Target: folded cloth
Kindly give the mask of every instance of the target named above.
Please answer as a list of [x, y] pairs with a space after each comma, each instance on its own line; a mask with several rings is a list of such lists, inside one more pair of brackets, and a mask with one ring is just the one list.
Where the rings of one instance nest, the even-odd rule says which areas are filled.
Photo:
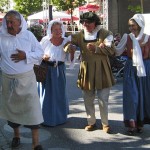
[[129, 34], [131, 39], [132, 39], [133, 43], [133, 58], [132, 56], [133, 62], [133, 66], [136, 66], [137, 70], [137, 76], [142, 77], [142, 76], [146, 76], [145, 67], [143, 63], [142, 52], [141, 53], [141, 48], [137, 40], [133, 34], [131, 33]]

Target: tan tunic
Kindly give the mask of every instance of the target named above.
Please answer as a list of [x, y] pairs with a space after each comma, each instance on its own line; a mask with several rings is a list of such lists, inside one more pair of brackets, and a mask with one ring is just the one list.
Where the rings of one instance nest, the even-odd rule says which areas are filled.
[[81, 55], [82, 55], [82, 59], [79, 72], [78, 77], [77, 83], [79, 88], [86, 90], [91, 90], [95, 89], [99, 90], [105, 88], [111, 87], [115, 83], [113, 75], [111, 69], [109, 60], [108, 55], [114, 55], [115, 53], [115, 49], [113, 44], [112, 43], [112, 47], [109, 47], [105, 46], [105, 48], [99, 48], [97, 53], [93, 53], [95, 54], [89, 52], [86, 47], [87, 43], [92, 42], [94, 42], [96, 46], [100, 45], [108, 35], [112, 35], [110, 34], [112, 33], [104, 29], [100, 29], [99, 33], [98, 31], [98, 36], [96, 41], [85, 41], [84, 38], [84, 34], [82, 30], [80, 33], [72, 35], [72, 43], [80, 47]]
[[0, 118], [2, 118], [10, 121], [16, 123], [24, 125], [35, 125], [39, 124], [43, 122], [43, 118], [40, 104], [35, 77], [33, 70], [28, 72], [16, 75], [8, 75], [3, 73], [2, 76], [2, 87], [3, 85], [2, 92], [2, 96], [0, 100]]

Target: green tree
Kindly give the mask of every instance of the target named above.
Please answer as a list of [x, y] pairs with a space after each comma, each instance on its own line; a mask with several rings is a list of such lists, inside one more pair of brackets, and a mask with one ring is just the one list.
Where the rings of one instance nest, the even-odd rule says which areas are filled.
[[[140, 4], [138, 5], [134, 5], [136, 6], [130, 5], [128, 6], [128, 10], [132, 11], [130, 12], [139, 13], [143, 13], [144, 9], [143, 11], [144, 0], [140, 0]], [[133, 0], [129, 0], [131, 1]]]
[[72, 16], [73, 10], [78, 7], [83, 5], [87, 2], [84, 0], [52, 0], [51, 3], [52, 1], [53, 5], [55, 5], [58, 10], [69, 11], [71, 15], [71, 18], [73, 24]]
[[30, 28], [27, 29], [29, 30], [34, 34], [38, 41], [42, 41], [41, 40], [44, 34], [44, 30], [42, 26], [43, 25], [37, 24], [33, 24], [35, 25], [31, 25]]
[[4, 9], [5, 7], [7, 11], [8, 7], [8, 0], [0, 0], [0, 12], [4, 12], [5, 11]]
[[130, 5], [128, 6], [128, 10], [130, 10], [132, 12], [137, 13], [141, 13], [141, 6], [139, 5], [134, 6]]
[[43, 9], [42, 2], [44, 1], [40, 0], [24, 0], [26, 1], [20, 0], [14, 0], [14, 1], [16, 5], [15, 6], [16, 11], [17, 10], [26, 17], [34, 13], [41, 11]]

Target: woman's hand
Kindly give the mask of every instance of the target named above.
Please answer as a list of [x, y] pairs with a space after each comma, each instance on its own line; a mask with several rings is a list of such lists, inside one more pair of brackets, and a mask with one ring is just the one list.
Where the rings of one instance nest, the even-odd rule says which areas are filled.
[[144, 47], [146, 44], [147, 43], [139, 42], [140, 47]]
[[44, 53], [43, 60], [48, 61], [49, 61], [50, 56], [46, 54], [45, 55]]

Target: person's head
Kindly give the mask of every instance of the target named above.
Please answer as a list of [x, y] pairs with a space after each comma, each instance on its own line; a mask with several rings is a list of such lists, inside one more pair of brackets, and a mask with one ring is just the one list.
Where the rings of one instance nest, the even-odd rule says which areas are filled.
[[87, 12], [80, 15], [80, 22], [88, 32], [92, 32], [96, 27], [97, 25], [101, 25], [100, 18], [93, 12]]
[[128, 23], [129, 29], [130, 32], [136, 35], [138, 35], [141, 29], [141, 28], [134, 19], [130, 19]]
[[61, 37], [62, 35], [62, 29], [61, 26], [63, 25], [58, 22], [55, 22], [55, 24], [54, 22], [51, 28], [51, 30], [52, 36], [57, 37]]
[[130, 32], [134, 34], [136, 36], [138, 36], [140, 33], [142, 36], [144, 29], [144, 27], [145, 25], [143, 16], [140, 14], [136, 14], [130, 19], [129, 19], [128, 23]]
[[16, 11], [12, 10], [8, 12], [5, 16], [6, 17], [4, 17], [6, 21], [7, 31], [9, 34], [14, 35], [18, 34], [20, 32], [21, 28], [20, 25], [21, 27], [21, 17], [19, 13]]
[[58, 20], [52, 20], [51, 22], [50, 20], [47, 31], [47, 35], [50, 37], [64, 37], [65, 33], [64, 27], [62, 22]]

